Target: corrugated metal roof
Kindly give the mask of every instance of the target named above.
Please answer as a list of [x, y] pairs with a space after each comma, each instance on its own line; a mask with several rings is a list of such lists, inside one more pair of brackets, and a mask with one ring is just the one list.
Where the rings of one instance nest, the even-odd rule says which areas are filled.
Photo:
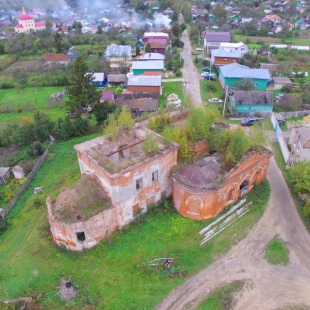
[[158, 37], [163, 37], [167, 38], [170, 36], [166, 33], [162, 32], [147, 32], [144, 34], [144, 38], [155, 37], [153, 38]]
[[210, 31], [206, 31], [205, 33], [205, 37], [207, 42], [230, 42], [231, 40], [231, 36], [229, 32], [224, 32]]
[[292, 84], [292, 81], [287, 77], [274, 77], [271, 79], [275, 82], [273, 83], [280, 84]]
[[163, 70], [164, 66], [164, 61], [158, 61], [160, 60], [155, 61], [149, 60], [151, 61], [133, 61], [132, 64], [132, 68], [133, 70], [142, 69], [152, 69]]
[[101, 81], [101, 83], [104, 79], [104, 73], [102, 72], [89, 72], [85, 74], [91, 74], [93, 78], [93, 82]]
[[165, 56], [159, 53], [146, 53], [142, 55], [139, 58], [140, 62], [142, 60], [164, 60], [165, 58]]
[[128, 86], [161, 86], [161, 80], [162, 80], [161, 76], [129, 76], [128, 81]]
[[216, 50], [211, 50], [211, 56], [214, 57], [220, 57], [237, 58], [241, 58], [242, 56], [240, 52], [236, 51], [232, 51], [232, 52], [222, 49], [214, 49]]
[[132, 57], [131, 46], [129, 45], [119, 45], [113, 44], [108, 46], [106, 51], [105, 54], [106, 57], [127, 57], [131, 58]]
[[222, 74], [225, 78], [242, 78], [240, 79], [248, 78], [265, 79], [269, 79], [270, 75], [269, 70], [267, 69], [250, 69], [249, 67], [241, 65], [237, 63], [233, 63], [226, 65], [222, 66], [219, 68]]
[[265, 104], [270, 105], [274, 104], [274, 99], [273, 94], [272, 92], [260, 91], [234, 91], [233, 95], [236, 104]]

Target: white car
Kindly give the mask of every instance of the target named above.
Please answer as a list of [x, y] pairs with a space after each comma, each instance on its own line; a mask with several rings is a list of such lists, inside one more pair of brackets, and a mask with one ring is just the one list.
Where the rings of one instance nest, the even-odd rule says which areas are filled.
[[201, 75], [201, 77], [210, 76], [216, 77], [215, 76], [215, 74], [207, 72], [202, 72]]
[[208, 101], [212, 103], [221, 103], [224, 101], [218, 98], [210, 98]]

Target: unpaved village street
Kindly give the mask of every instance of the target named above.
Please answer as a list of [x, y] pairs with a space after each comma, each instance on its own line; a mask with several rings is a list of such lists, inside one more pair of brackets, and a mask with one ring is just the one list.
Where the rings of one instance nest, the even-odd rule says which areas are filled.
[[183, 90], [185, 97], [187, 96], [191, 99], [192, 103], [196, 106], [201, 106], [202, 104], [200, 89], [200, 82], [201, 78], [192, 60], [190, 40], [188, 34], [187, 30], [184, 30], [181, 36], [181, 39], [184, 43], [184, 47], [182, 53], [181, 51], [181, 56], [184, 60], [184, 65], [182, 69], [183, 79]]
[[[256, 310], [280, 309], [285, 306], [292, 305], [303, 305], [303, 309], [310, 309], [310, 237], [299, 216], [287, 186], [280, 170], [272, 158], [267, 176], [271, 186], [271, 197], [264, 214], [260, 220], [240, 243], [236, 245], [225, 255], [174, 290], [156, 308], [157, 310], [172, 309], [178, 310], [185, 309], [193, 309], [206, 298], [211, 291], [225, 284], [240, 279], [248, 281], [246, 287], [239, 297], [234, 309], [239, 310]], [[288, 266], [270, 265], [264, 258], [264, 251], [267, 243], [277, 235], [284, 241], [290, 252], [290, 262]]]

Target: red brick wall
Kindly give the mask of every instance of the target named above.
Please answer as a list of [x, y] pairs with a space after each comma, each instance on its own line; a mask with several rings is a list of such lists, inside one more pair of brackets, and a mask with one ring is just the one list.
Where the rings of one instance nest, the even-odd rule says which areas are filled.
[[188, 187], [173, 178], [173, 199], [174, 205], [178, 212], [183, 216], [199, 220], [211, 218], [215, 216], [223, 210], [226, 206], [235, 202], [241, 195], [240, 185], [246, 180], [249, 182], [248, 191], [251, 190], [255, 183], [259, 183], [266, 178], [267, 169], [269, 164], [270, 153], [266, 152], [264, 153], [257, 153], [250, 155], [239, 165], [229, 173], [222, 183], [221, 187], [216, 190], [199, 190]]

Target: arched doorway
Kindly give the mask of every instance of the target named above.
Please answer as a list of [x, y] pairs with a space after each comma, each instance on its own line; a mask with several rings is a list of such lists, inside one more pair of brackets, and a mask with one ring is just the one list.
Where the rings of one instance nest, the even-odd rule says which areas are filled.
[[239, 188], [240, 192], [240, 196], [242, 196], [247, 193], [249, 184], [249, 181], [248, 180], [244, 180], [241, 184]]

